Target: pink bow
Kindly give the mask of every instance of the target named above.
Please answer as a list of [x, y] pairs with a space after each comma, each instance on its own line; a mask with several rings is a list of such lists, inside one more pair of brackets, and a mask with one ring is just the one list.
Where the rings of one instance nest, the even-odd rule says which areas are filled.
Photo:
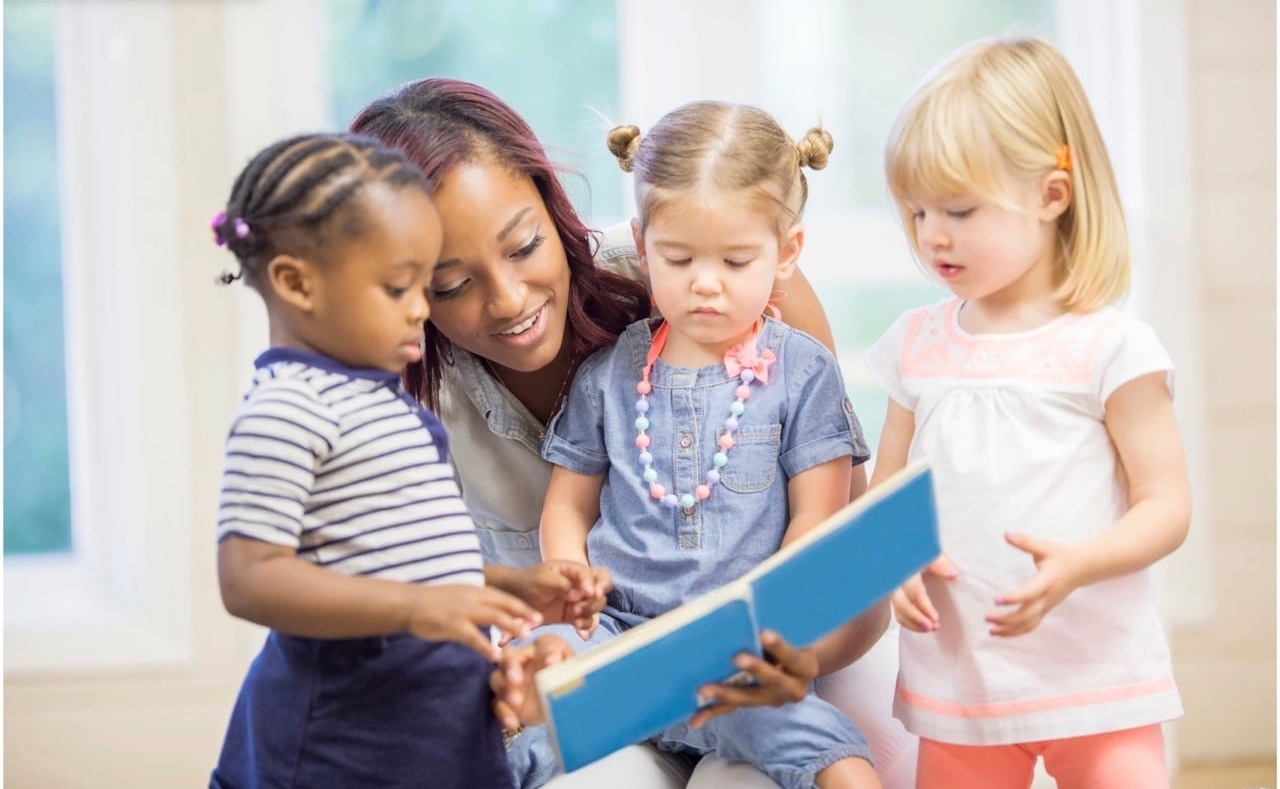
[[747, 341], [734, 346], [727, 350], [724, 357], [724, 363], [727, 373], [732, 377], [738, 377], [745, 368], [752, 371], [756, 379], [762, 384], [768, 384], [768, 367], [776, 361], [776, 357], [771, 350], [767, 349], [757, 354], [756, 343], [756, 336]]

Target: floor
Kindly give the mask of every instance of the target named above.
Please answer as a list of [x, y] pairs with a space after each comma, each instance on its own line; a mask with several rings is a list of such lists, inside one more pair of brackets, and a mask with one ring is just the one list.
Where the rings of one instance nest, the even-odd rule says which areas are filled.
[[1276, 789], [1276, 763], [1265, 764], [1213, 765], [1184, 765], [1172, 783], [1172, 789], [1254, 789], [1258, 787], [1269, 789]]

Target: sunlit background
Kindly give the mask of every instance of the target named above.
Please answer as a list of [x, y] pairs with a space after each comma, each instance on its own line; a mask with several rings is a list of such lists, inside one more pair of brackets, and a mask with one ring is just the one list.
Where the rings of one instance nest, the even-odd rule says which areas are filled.
[[775, 114], [794, 137], [821, 122], [836, 140], [829, 167], [809, 175], [808, 241], [801, 264], [831, 320], [850, 393], [873, 447], [886, 404], [861, 365], [863, 352], [903, 310], [945, 295], [914, 267], [885, 193], [880, 159], [891, 118], [924, 71], [957, 46], [975, 38], [1014, 33], [1043, 36], [1062, 47], [1082, 75], [1116, 163], [1137, 252], [1136, 290], [1124, 306], [1155, 325], [1178, 363], [1178, 414], [1188, 445], [1197, 508], [1193, 537], [1158, 575], [1188, 716], [1170, 730], [1179, 760], [1194, 762], [1275, 760], [1275, 7], [1265, 0], [537, 0], [231, 0], [198, 3], [6, 1], [4, 17], [4, 360], [5, 780], [16, 787], [177, 786], [206, 780], [240, 676], [262, 634], [221, 611], [212, 564], [216, 487], [226, 423], [266, 336], [261, 307], [245, 289], [212, 284], [231, 258], [209, 243], [207, 225], [243, 163], [264, 144], [295, 131], [344, 128], [368, 101], [423, 76], [450, 76], [480, 82], [523, 113], [565, 171], [565, 185], [590, 225], [603, 230], [631, 216], [630, 183], [602, 142], [617, 122], [647, 126], [680, 102], [707, 97], [754, 103]]

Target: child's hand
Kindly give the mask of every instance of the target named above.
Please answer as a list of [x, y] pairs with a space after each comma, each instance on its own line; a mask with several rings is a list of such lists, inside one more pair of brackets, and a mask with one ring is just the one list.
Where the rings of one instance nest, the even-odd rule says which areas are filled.
[[940, 626], [939, 616], [926, 591], [923, 579], [924, 574], [930, 574], [949, 580], [953, 579], [958, 575], [958, 571], [945, 556], [940, 556], [931, 563], [920, 573], [915, 574], [900, 587], [892, 593], [890, 600], [896, 620], [904, 627], [915, 632], [932, 632]]
[[992, 627], [989, 633], [994, 636], [1010, 637], [1032, 632], [1040, 623], [1046, 614], [1064, 600], [1080, 583], [1083, 556], [1081, 548], [1047, 541], [1017, 533], [1006, 533], [1005, 538], [1010, 545], [1031, 555], [1037, 567], [1037, 573], [1017, 591], [1000, 596], [995, 602], [997, 606], [1017, 606], [1012, 610], [994, 613], [985, 618]]
[[500, 651], [480, 629], [496, 625], [508, 638], [526, 636], [533, 627], [541, 623], [541, 615], [519, 598], [491, 587], [460, 585], [406, 585], [413, 597], [406, 630], [417, 637], [428, 640], [448, 640], [458, 642], [473, 649], [486, 658], [496, 662]]
[[713, 719], [743, 707], [764, 706], [776, 707], [804, 700], [819, 672], [818, 656], [813, 648], [795, 648], [773, 631], [762, 631], [761, 640], [767, 660], [745, 653], [734, 657], [734, 666], [752, 677], [756, 683], [749, 685], [723, 684], [708, 685], [699, 689], [699, 698], [710, 703], [698, 711], [690, 721], [691, 728], [698, 728]]
[[533, 643], [504, 649], [499, 659], [498, 665], [490, 674], [490, 686], [494, 694], [494, 713], [505, 730], [513, 732], [526, 725], [536, 725], [543, 722], [544, 714], [532, 680], [538, 670], [572, 657], [574, 652], [563, 640], [554, 635], [543, 635], [536, 639]]
[[605, 605], [607, 592], [612, 588], [611, 576], [606, 569], [576, 562], [552, 560], [518, 571], [516, 593], [538, 611], [548, 623], [559, 622], [573, 624], [581, 637], [585, 639], [593, 632], [598, 622], [598, 613]]

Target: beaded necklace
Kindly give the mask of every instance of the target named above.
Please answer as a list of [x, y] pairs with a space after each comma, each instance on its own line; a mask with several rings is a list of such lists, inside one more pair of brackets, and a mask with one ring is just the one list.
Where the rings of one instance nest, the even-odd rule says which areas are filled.
[[658, 473], [653, 467], [653, 455], [648, 451], [652, 441], [646, 431], [650, 428], [648, 395], [653, 391], [649, 379], [652, 366], [659, 357], [669, 335], [669, 324], [665, 322], [655, 331], [642, 373], [642, 379], [635, 387], [640, 399], [635, 402], [637, 435], [635, 440], [644, 483], [648, 485], [649, 495], [669, 508], [681, 507], [688, 515], [701, 502], [706, 500], [720, 480], [721, 470], [728, 462], [728, 454], [734, 443], [734, 435], [751, 393], [750, 385], [754, 382], [764, 385], [768, 383], [768, 366], [777, 359], [769, 349], [757, 354], [756, 345], [763, 322], [759, 319], [747, 340], [730, 348], [725, 354], [724, 362], [727, 373], [741, 382], [735, 389], [735, 400], [729, 404], [729, 414], [723, 422], [724, 432], [718, 440], [718, 451], [713, 455], [711, 468], [706, 472], [703, 483], [696, 486], [693, 493], [676, 494], [657, 481]]

